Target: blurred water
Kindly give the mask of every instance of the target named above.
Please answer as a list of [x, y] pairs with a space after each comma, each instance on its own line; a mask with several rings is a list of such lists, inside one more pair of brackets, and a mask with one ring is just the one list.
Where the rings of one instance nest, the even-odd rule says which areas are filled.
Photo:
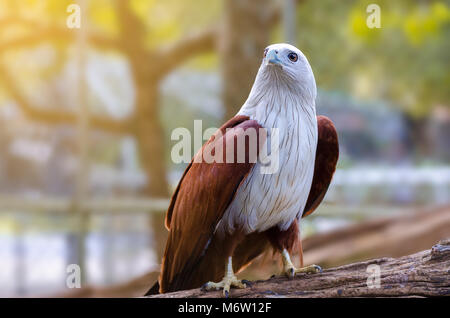
[[[47, 230], [41, 232], [34, 230], [21, 234], [0, 234], [0, 297], [36, 295], [44, 295], [68, 290], [66, 284], [68, 259], [69, 253], [68, 234], [60, 231], [51, 233]], [[96, 229], [85, 235], [85, 267], [86, 284], [95, 285], [108, 285], [123, 282], [143, 274], [154, 268], [158, 263], [153, 249], [151, 232], [139, 229], [148, 218], [144, 215], [131, 215], [126, 217], [126, 224], [127, 230], [121, 230], [114, 226], [106, 232]], [[100, 217], [103, 223], [109, 218], [96, 216], [97, 222]], [[119, 219], [123, 219], [122, 215]]]
[[450, 166], [421, 167], [407, 166], [391, 167], [363, 166], [360, 166], [349, 169], [338, 169], [335, 174], [329, 189], [326, 195], [328, 201], [344, 204], [353, 204], [364, 205], [368, 204], [419, 205], [425, 205], [429, 204], [442, 205], [450, 203]]

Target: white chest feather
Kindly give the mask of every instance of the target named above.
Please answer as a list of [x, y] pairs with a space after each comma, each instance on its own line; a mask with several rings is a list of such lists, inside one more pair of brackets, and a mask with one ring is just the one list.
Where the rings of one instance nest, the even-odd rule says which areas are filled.
[[[217, 230], [231, 233], [238, 227], [246, 233], [265, 231], [274, 225], [283, 230], [288, 228], [293, 220], [303, 211], [309, 194], [313, 176], [317, 138], [317, 124], [314, 104], [306, 108], [296, 104], [280, 105], [276, 107], [249, 107], [245, 105], [238, 114], [247, 115], [256, 120], [265, 128], [277, 128], [279, 132], [278, 146], [279, 152], [278, 156], [279, 162], [278, 168], [273, 174], [263, 174], [260, 162], [256, 163], [249, 175], [244, 181], [236, 194], [235, 198], [226, 211], [218, 226]], [[267, 140], [271, 140], [270, 132]]]

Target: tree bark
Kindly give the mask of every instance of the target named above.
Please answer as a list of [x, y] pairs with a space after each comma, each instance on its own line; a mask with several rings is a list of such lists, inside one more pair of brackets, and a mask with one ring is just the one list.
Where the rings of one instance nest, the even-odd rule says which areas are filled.
[[159, 118], [158, 96], [157, 87], [153, 84], [148, 84], [145, 89], [139, 89], [137, 99], [137, 107], [135, 123], [135, 134], [137, 142], [141, 167], [145, 171], [147, 178], [147, 185], [143, 192], [149, 196], [165, 198], [169, 197], [169, 186], [166, 175], [164, 131]]
[[[326, 269], [322, 273], [314, 274], [301, 274], [292, 279], [284, 277], [274, 277], [268, 280], [254, 282], [251, 287], [244, 289], [233, 289], [230, 297], [239, 298], [260, 298], [281, 297], [296, 298], [319, 297], [423, 297], [450, 296], [450, 238], [438, 243], [428, 250], [400, 258], [382, 258]], [[204, 292], [199, 289], [188, 290], [153, 296], [159, 298], [193, 298], [222, 297], [222, 291]], [[379, 285], [372, 271], [374, 267], [369, 265], [379, 266]]]
[[243, 104], [248, 96], [250, 90], [263, 56], [263, 50], [269, 43], [273, 21], [272, 16], [275, 6], [273, 0], [227, 0], [224, 4], [224, 27], [221, 34], [220, 53], [222, 64], [223, 92], [223, 101], [226, 109], [225, 118], [227, 119], [233, 117]]
[[414, 155], [420, 158], [426, 158], [431, 155], [432, 155], [431, 150], [432, 141], [429, 135], [429, 132], [427, 128], [429, 126], [428, 124], [429, 118], [425, 117], [419, 117], [417, 118], [411, 115], [407, 114], [404, 117], [408, 128], [407, 141], [410, 149]]

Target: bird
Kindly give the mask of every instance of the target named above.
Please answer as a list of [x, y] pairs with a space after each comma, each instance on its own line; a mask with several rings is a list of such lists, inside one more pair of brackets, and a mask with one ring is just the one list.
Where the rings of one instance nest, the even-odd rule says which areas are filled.
[[[335, 171], [339, 155], [338, 134], [333, 123], [327, 116], [317, 116], [315, 104], [317, 90], [313, 71], [305, 55], [295, 46], [283, 43], [269, 45], [263, 52], [262, 61], [247, 99], [236, 115], [221, 126], [194, 156], [181, 178], [175, 190], [166, 214], [165, 223], [169, 233], [162, 261], [159, 279], [145, 295], [170, 292], [201, 287], [205, 291], [222, 289], [224, 297], [229, 297], [231, 288], [247, 288], [251, 282], [237, 279], [236, 274], [260, 255], [271, 249], [281, 254], [284, 274], [292, 278], [298, 273], [318, 273], [322, 271], [318, 265], [296, 268], [290, 257], [300, 244], [300, 260], [303, 267], [303, 252], [301, 248], [300, 225], [302, 218], [311, 214], [323, 200]], [[211, 148], [218, 149], [244, 136], [245, 142], [245, 160], [226, 162], [208, 162], [201, 160]], [[277, 154], [275, 169], [269, 173], [264, 170], [268, 163], [260, 161], [272, 154]], [[264, 133], [249, 139], [251, 129]], [[236, 151], [236, 146], [219, 153], [217, 157], [225, 157], [225, 151]], [[264, 152], [268, 148], [272, 150]]]

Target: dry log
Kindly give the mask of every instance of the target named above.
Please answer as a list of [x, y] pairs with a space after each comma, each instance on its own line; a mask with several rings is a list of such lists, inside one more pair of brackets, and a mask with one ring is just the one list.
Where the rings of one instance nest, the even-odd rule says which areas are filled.
[[[428, 250], [399, 258], [382, 258], [326, 269], [322, 273], [314, 274], [303, 274], [291, 279], [284, 277], [274, 277], [268, 280], [255, 282], [248, 289], [234, 289], [230, 292], [233, 298], [243, 298], [252, 297], [256, 298], [281, 297], [303, 298], [308, 297], [417, 297], [450, 296], [450, 238], [438, 243]], [[153, 296], [161, 298], [191, 298], [222, 297], [221, 291], [205, 292], [198, 289], [189, 290]], [[379, 283], [378, 285], [374, 270], [379, 265]]]
[[[450, 206], [443, 206], [424, 209], [414, 212], [392, 216], [377, 217], [377, 218], [323, 233], [315, 234], [303, 240], [304, 260], [305, 264], [317, 264], [325, 268], [333, 267], [365, 260], [384, 257], [399, 257], [419, 252], [428, 248], [438, 241], [450, 237]], [[281, 266], [279, 258], [273, 258], [270, 254], [256, 260], [241, 273], [239, 277], [249, 279], [267, 279], [270, 275], [279, 271]]]

